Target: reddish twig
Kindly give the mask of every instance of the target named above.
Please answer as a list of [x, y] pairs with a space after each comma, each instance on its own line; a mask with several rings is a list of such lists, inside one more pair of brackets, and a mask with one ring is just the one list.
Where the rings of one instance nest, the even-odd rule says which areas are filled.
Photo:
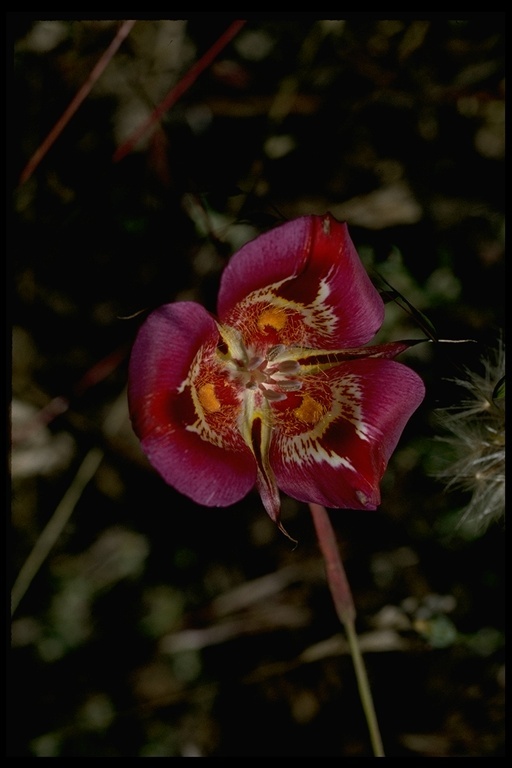
[[213, 61], [222, 50], [240, 30], [246, 22], [245, 20], [235, 20], [217, 40], [189, 70], [184, 76], [168, 93], [152, 113], [116, 151], [113, 156], [113, 161], [118, 162], [131, 152], [142, 137], [161, 117], [168, 109], [176, 103], [179, 99], [192, 85], [198, 77]]
[[326, 570], [327, 579], [332, 595], [338, 617], [343, 624], [355, 621], [356, 613], [351, 591], [341, 560], [335, 535], [326, 510], [322, 505], [310, 503], [310, 508], [319, 544], [323, 557]]
[[69, 105], [60, 118], [55, 124], [45, 139], [32, 156], [20, 175], [19, 185], [24, 184], [31, 176], [41, 161], [79, 107], [88, 95], [114, 55], [135, 24], [135, 20], [126, 20], [120, 26], [112, 42], [94, 67], [86, 81], [76, 94]]
[[75, 385], [70, 396], [61, 395], [53, 398], [30, 419], [27, 423], [13, 431], [12, 438], [13, 445], [23, 442], [36, 430], [49, 424], [54, 420], [69, 410], [74, 399], [80, 397], [88, 390], [104, 380], [114, 372], [127, 355], [129, 350], [128, 345], [122, 345], [93, 365]]
[[378, 723], [376, 717], [372, 694], [360, 648], [359, 642], [355, 627], [356, 613], [351, 590], [339, 552], [335, 534], [326, 509], [321, 505], [311, 502], [309, 505], [317, 535], [319, 545], [323, 556], [327, 579], [337, 614], [346, 632], [356, 676], [359, 693], [369, 731], [374, 757], [385, 757]]

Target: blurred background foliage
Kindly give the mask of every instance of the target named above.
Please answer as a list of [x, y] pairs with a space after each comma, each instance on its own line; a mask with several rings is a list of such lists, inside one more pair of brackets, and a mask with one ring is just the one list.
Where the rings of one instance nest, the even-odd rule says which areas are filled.
[[[331, 511], [358, 612], [358, 625], [387, 756], [502, 756], [504, 752], [504, 553], [502, 509], [488, 528], [465, 524], [472, 484], [449, 484], [450, 464], [457, 459], [457, 444], [447, 439], [447, 413], [472, 396], [452, 379], [495, 384], [501, 375], [504, 312], [504, 14], [388, 19], [359, 13], [328, 21], [300, 14], [248, 18], [244, 26], [131, 153], [114, 163], [113, 155], [234, 20], [220, 14], [196, 15], [185, 20], [139, 19], [82, 104], [31, 176], [19, 184], [20, 174], [114, 38], [121, 21], [34, 17], [10, 12], [8, 23], [14, 58], [8, 109], [8, 170], [14, 201], [8, 253], [12, 351], [10, 579], [17, 585], [8, 662], [8, 756], [28, 756], [369, 756], [370, 746], [345, 641], [333, 609], [307, 506], [283, 499], [283, 522], [300, 544], [294, 550], [266, 516], [255, 493], [231, 509], [204, 509], [167, 487], [149, 467], [129, 426], [125, 390], [129, 349], [145, 312], [174, 299], [194, 299], [214, 311], [220, 273], [232, 253], [249, 239], [285, 219], [328, 211], [348, 222], [353, 239], [371, 275], [381, 287], [398, 291], [415, 309], [390, 301], [380, 339], [423, 338], [417, 316], [425, 314], [440, 339], [472, 339], [470, 344], [420, 344], [402, 357], [424, 377], [428, 396], [407, 427], [382, 484], [382, 507], [376, 512]], [[33, 548], [45, 548], [50, 550], [20, 592], [19, 576]], [[63, 531], [51, 541], [56, 519]]]

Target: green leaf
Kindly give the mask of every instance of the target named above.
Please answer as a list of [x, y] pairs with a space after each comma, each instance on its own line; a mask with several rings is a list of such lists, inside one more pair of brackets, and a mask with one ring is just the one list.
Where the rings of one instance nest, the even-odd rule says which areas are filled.
[[505, 400], [505, 374], [497, 383], [493, 391], [493, 400]]

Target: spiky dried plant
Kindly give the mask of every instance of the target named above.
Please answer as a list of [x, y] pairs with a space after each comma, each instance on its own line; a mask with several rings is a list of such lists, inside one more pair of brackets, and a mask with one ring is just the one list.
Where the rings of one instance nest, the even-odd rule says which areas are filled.
[[481, 357], [481, 373], [464, 367], [462, 376], [450, 380], [456, 385], [464, 388], [469, 394], [456, 405], [436, 410], [436, 417], [447, 434], [438, 438], [450, 446], [453, 457], [445, 466], [436, 472], [436, 478], [447, 482], [447, 489], [457, 488], [470, 493], [470, 499], [463, 512], [460, 524], [469, 532], [481, 535], [491, 523], [503, 519], [505, 512], [505, 345], [500, 337], [496, 347]]

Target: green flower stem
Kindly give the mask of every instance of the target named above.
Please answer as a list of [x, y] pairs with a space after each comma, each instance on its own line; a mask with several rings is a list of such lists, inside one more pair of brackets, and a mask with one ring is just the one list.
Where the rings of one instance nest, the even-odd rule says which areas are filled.
[[103, 458], [104, 454], [100, 448], [92, 448], [85, 457], [72, 483], [40, 535], [27, 559], [22, 567], [11, 591], [11, 616], [15, 612], [22, 598], [67, 524], [85, 488], [96, 472]]
[[370, 687], [355, 628], [356, 612], [350, 588], [340, 556], [335, 534], [326, 510], [323, 506], [313, 503], [309, 503], [320, 547], [324, 560], [327, 578], [337, 614], [345, 629], [355, 671], [359, 693], [370, 735], [373, 751], [375, 757], [385, 757]]

